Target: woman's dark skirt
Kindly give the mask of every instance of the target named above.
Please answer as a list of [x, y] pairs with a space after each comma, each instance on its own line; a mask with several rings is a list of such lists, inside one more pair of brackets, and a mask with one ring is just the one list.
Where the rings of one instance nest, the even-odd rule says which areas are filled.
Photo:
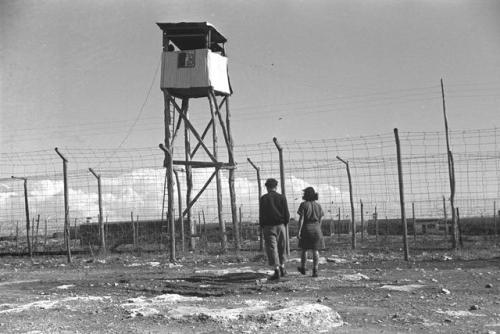
[[301, 232], [301, 237], [299, 241], [299, 247], [305, 250], [318, 250], [322, 248], [322, 239], [323, 237], [319, 223], [309, 223], [303, 225]]

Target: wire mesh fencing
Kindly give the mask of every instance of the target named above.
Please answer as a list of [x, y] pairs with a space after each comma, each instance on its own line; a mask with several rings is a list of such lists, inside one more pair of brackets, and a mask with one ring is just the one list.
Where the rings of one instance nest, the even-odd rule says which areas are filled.
[[[392, 243], [397, 246], [402, 232], [395, 144], [393, 133], [349, 138], [282, 142], [285, 188], [292, 220], [289, 226], [292, 238], [296, 232], [298, 206], [302, 200], [302, 189], [308, 186], [315, 187], [325, 214], [322, 229], [330, 242], [348, 243], [352, 218], [357, 226], [357, 238], [363, 243], [382, 247]], [[100, 247], [101, 237], [98, 221], [103, 220], [106, 248], [113, 250], [136, 249], [166, 251], [168, 240], [168, 225], [166, 221], [166, 182], [163, 152], [156, 148], [101, 149], [59, 148], [68, 160], [67, 184], [70, 247], [74, 250], [94, 251]], [[33, 152], [0, 153], [0, 253], [25, 253], [29, 240], [35, 252], [63, 251], [65, 213], [63, 171], [62, 161], [53, 149]], [[438, 245], [446, 246], [449, 239], [451, 213], [449, 203], [450, 189], [445, 134], [438, 132], [400, 132], [408, 232], [414, 239], [414, 248], [438, 235]], [[499, 234], [498, 200], [500, 196], [500, 133], [498, 128], [450, 132], [451, 148], [454, 156], [456, 187], [455, 206], [459, 208], [461, 232], [465, 236], [482, 236], [493, 239]], [[261, 187], [268, 177], [280, 178], [279, 154], [274, 143], [270, 142], [235, 146], [237, 166], [235, 183], [238, 221], [243, 248], [258, 251], [261, 246], [258, 224], [259, 186], [255, 167], [248, 162], [248, 158], [260, 169]], [[220, 243], [216, 186], [212, 182], [201, 195], [191, 210], [191, 221], [176, 222], [177, 249], [187, 251], [217, 249]], [[229, 241], [234, 239], [227, 172], [222, 172], [222, 211]], [[186, 174], [179, 168], [174, 194], [174, 217], [185, 208]], [[201, 168], [193, 170], [193, 193], [198, 193], [213, 171]], [[350, 194], [345, 165], [338, 160], [337, 156], [350, 163], [354, 217], [351, 211]], [[96, 175], [100, 176], [102, 217], [99, 216], [99, 195]], [[183, 148], [174, 147], [174, 156], [183, 160]], [[220, 151], [221, 160], [227, 159], [226, 152]]]

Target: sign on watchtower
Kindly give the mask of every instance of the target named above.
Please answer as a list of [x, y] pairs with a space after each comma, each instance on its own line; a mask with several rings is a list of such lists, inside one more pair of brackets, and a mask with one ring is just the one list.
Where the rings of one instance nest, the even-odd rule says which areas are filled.
[[[214, 26], [207, 22], [183, 22], [181, 23], [158, 23], [163, 35], [162, 69], [160, 86], [164, 95], [165, 108], [164, 112], [165, 122], [165, 143], [159, 145], [165, 153], [165, 164], [168, 196], [167, 215], [171, 240], [175, 240], [173, 209], [173, 182], [174, 165], [182, 165], [186, 174], [186, 208], [180, 211], [179, 219], [182, 223], [185, 215], [189, 224], [190, 238], [190, 247], [194, 249], [195, 225], [191, 218], [191, 208], [215, 176], [217, 191], [217, 206], [221, 237], [221, 245], [224, 252], [227, 248], [227, 239], [225, 225], [222, 215], [222, 190], [220, 170], [228, 170], [229, 187], [235, 247], [240, 248], [234, 180], [235, 163], [233, 151], [234, 147], [230, 124], [229, 97], [232, 93], [228, 72], [228, 62], [225, 50], [226, 39]], [[190, 98], [207, 98], [209, 110], [207, 124], [200, 132], [190, 120], [189, 103]], [[193, 179], [192, 168], [213, 168], [213, 172], [199, 192], [192, 198]], [[184, 160], [174, 160], [173, 148], [180, 127], [184, 124]], [[218, 157], [218, 132], [222, 132], [227, 153], [228, 161], [220, 161]], [[171, 242], [171, 258], [175, 258], [175, 243]], [[196, 117], [202, 119], [203, 113], [196, 112]], [[204, 159], [195, 159], [202, 151]], [[196, 143], [191, 144], [191, 137], [196, 139]], [[211, 139], [211, 143], [206, 143], [207, 139]]]

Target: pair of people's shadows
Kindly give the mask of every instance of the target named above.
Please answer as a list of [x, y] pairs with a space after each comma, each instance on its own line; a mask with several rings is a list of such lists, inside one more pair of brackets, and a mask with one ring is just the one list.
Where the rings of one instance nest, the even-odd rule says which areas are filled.
[[161, 279], [162, 285], [159, 292], [164, 293], [174, 293], [188, 296], [209, 297], [213, 297], [246, 293], [253, 293], [257, 290], [261, 289], [263, 282], [270, 282], [274, 283], [274, 281], [262, 280], [269, 277], [266, 273], [244, 272], [242, 273], [229, 273], [221, 275], [195, 275], [191, 276], [165, 279]]

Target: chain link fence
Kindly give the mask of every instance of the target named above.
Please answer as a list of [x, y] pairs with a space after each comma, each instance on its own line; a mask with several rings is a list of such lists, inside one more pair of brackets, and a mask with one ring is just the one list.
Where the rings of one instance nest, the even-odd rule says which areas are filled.
[[[397, 247], [402, 232], [395, 143], [392, 133], [351, 138], [282, 142], [286, 193], [291, 214], [290, 235], [295, 235], [297, 214], [304, 187], [313, 186], [319, 194], [319, 201], [326, 214], [322, 228], [328, 243], [348, 243], [351, 219], [355, 220], [360, 244], [384, 247], [392, 243]], [[60, 149], [68, 161], [67, 182], [68, 186], [70, 247], [74, 251], [96, 251], [100, 245], [98, 181], [90, 168], [101, 178], [101, 197], [106, 248], [115, 251], [138, 250], [167, 251], [168, 229], [165, 221], [166, 203], [164, 155], [158, 148], [135, 148], [114, 150], [64, 148]], [[52, 150], [31, 152], [0, 153], [0, 254], [26, 254], [29, 238], [34, 252], [64, 252], [64, 188], [62, 159]], [[400, 132], [403, 174], [409, 235], [414, 237], [413, 248], [422, 247], [426, 241], [438, 236], [435, 243], [447, 248], [450, 235], [449, 180], [445, 134], [438, 132]], [[459, 208], [462, 235], [496, 238], [499, 232], [498, 201], [500, 197], [500, 132], [498, 128], [450, 132], [451, 148], [454, 156], [456, 187], [455, 206]], [[260, 170], [261, 186], [268, 177], [280, 178], [279, 157], [273, 140], [265, 143], [235, 146], [237, 166], [235, 185], [242, 248], [258, 252], [261, 246], [258, 224], [259, 187], [255, 168], [247, 161], [248, 157]], [[217, 194], [214, 182], [205, 190], [191, 210], [191, 221], [177, 222], [177, 250], [192, 251], [190, 240], [195, 240], [195, 251], [216, 250], [221, 245], [217, 214]], [[229, 242], [233, 240], [227, 172], [221, 172], [222, 179], [223, 213]], [[199, 191], [213, 170], [194, 169], [193, 174], [193, 195]], [[345, 166], [337, 160], [337, 155], [350, 163], [355, 213], [352, 218], [348, 183]], [[179, 185], [181, 193], [181, 208], [185, 208], [185, 173], [179, 169]], [[182, 147], [175, 147], [174, 156], [182, 160], [184, 153]], [[176, 218], [179, 212], [177, 189], [174, 200]], [[190, 234], [189, 223], [194, 224], [195, 235]], [[220, 149], [220, 160], [228, 159]]]

